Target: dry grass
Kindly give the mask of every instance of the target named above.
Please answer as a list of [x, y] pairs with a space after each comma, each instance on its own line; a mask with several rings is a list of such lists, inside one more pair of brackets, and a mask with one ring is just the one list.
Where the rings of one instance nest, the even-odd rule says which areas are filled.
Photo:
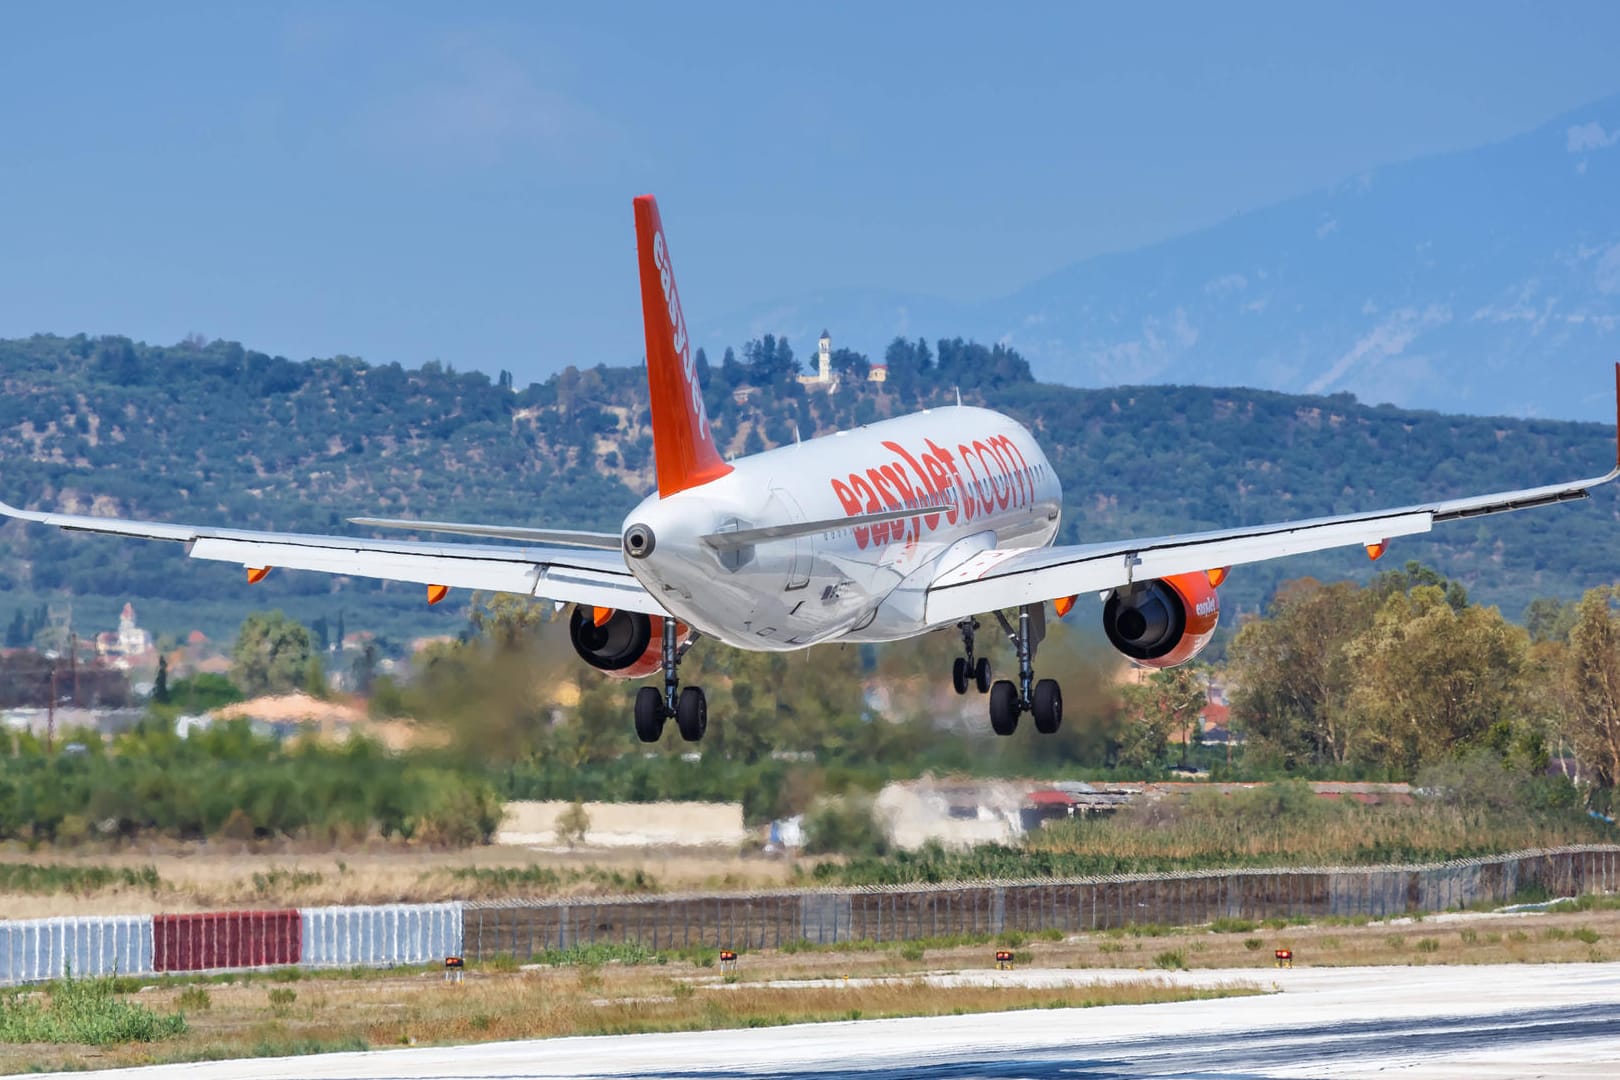
[[157, 884], [113, 884], [99, 888], [60, 887], [47, 892], [0, 891], [0, 909], [10, 918], [104, 914], [175, 913], [244, 906], [272, 907], [605, 894], [642, 891], [715, 890], [784, 887], [793, 884], [793, 865], [790, 861], [742, 857], [729, 853], [686, 853], [650, 850], [547, 852], [499, 846], [443, 851], [401, 847], [352, 852], [252, 851], [221, 844], [105, 851], [80, 854], [7, 852], [0, 860], [51, 868], [154, 869]]
[[1279, 784], [1226, 793], [1213, 790], [1196, 793], [1191, 799], [1144, 802], [1112, 818], [1059, 824], [1032, 833], [1026, 844], [1037, 851], [1203, 866], [1222, 861], [1234, 865], [1334, 865], [1349, 862], [1411, 861], [1486, 850], [1507, 852], [1593, 841], [1592, 824], [1578, 817], [1506, 813], [1427, 802], [1404, 806], [1370, 806], [1321, 800], [1301, 785]]
[[167, 1043], [109, 1047], [0, 1046], [0, 1071], [122, 1066], [229, 1057], [278, 1055], [362, 1048], [563, 1036], [722, 1029], [883, 1017], [937, 1015], [1033, 1008], [1068, 1008], [1206, 998], [1256, 992], [1250, 988], [1182, 990], [1151, 981], [1054, 989], [928, 988], [908, 979], [870, 984], [847, 984], [837, 979], [806, 987], [784, 988], [695, 976], [695, 968], [675, 969], [578, 969], [470, 974], [463, 985], [446, 984], [438, 974], [378, 977], [362, 980], [304, 980], [288, 985], [212, 985], [204, 997], [193, 988], [157, 987], [139, 994], [142, 1002], [156, 1009], [185, 1011], [189, 1032]]

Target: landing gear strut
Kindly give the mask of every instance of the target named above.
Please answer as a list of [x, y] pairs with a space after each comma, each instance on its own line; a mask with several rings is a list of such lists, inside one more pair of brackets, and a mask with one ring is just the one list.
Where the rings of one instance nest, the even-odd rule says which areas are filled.
[[660, 739], [666, 721], [673, 716], [681, 735], [687, 742], [698, 742], [708, 726], [705, 691], [698, 687], [679, 688], [677, 672], [679, 662], [696, 638], [695, 634], [684, 643], [678, 641], [676, 621], [666, 617], [663, 621], [662, 658], [664, 685], [662, 693], [654, 686], [642, 686], [636, 696], [634, 710], [635, 731], [642, 742], [653, 743]]
[[962, 637], [964, 654], [953, 662], [952, 681], [953, 687], [959, 695], [966, 693], [970, 682], [974, 684], [980, 694], [988, 693], [991, 688], [991, 671], [988, 658], [982, 657], [975, 661], [974, 654], [974, 636], [980, 624], [974, 619], [968, 619], [957, 624]]
[[1019, 666], [1019, 684], [1006, 680], [997, 681], [990, 690], [989, 709], [992, 729], [998, 736], [1013, 735], [1022, 712], [1032, 713], [1036, 730], [1042, 734], [1053, 734], [1060, 728], [1062, 717], [1062, 697], [1060, 685], [1052, 679], [1035, 680], [1033, 663], [1036, 649], [1045, 634], [1045, 605], [1021, 605], [1018, 612], [1018, 625], [1016, 629], [1001, 611], [996, 611], [995, 616], [1015, 648]]

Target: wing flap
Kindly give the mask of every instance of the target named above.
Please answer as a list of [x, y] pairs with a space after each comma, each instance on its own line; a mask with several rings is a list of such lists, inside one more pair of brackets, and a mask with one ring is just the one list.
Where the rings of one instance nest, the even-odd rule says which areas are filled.
[[925, 616], [929, 623], [952, 621], [982, 612], [1090, 592], [1098, 592], [1139, 581], [1346, 546], [1374, 544], [1387, 539], [1430, 531], [1432, 515], [1427, 510], [1360, 517], [1352, 520], [1322, 519], [1263, 527], [1114, 543], [985, 552], [940, 578], [930, 587]]
[[352, 524], [366, 527], [452, 534], [521, 541], [531, 543], [568, 545], [600, 550], [620, 550], [622, 540], [618, 534], [575, 530], [552, 530], [526, 527], [420, 520], [356, 517], [347, 519]]
[[662, 615], [663, 609], [625, 567], [622, 552], [604, 550], [371, 540], [363, 538], [229, 529], [22, 510], [0, 502], [0, 515], [71, 530], [182, 542], [191, 558], [237, 563], [248, 568], [270, 567], [536, 596], [562, 601]]

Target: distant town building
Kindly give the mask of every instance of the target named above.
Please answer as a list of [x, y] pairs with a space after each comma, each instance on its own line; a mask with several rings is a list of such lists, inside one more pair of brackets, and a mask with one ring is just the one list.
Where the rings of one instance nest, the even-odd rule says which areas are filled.
[[122, 670], [155, 662], [155, 650], [151, 634], [137, 624], [135, 610], [131, 602], [123, 606], [118, 631], [96, 634], [95, 645], [97, 655], [107, 660], [110, 665]]
[[883, 383], [887, 381], [887, 365], [883, 364], [878, 364], [871, 367], [868, 377], [868, 381], [876, 383]]
[[826, 389], [829, 393], [837, 391], [838, 380], [831, 373], [831, 339], [828, 331], [824, 330], [818, 341], [818, 363], [817, 370], [814, 374], [798, 376], [798, 382], [809, 388]]

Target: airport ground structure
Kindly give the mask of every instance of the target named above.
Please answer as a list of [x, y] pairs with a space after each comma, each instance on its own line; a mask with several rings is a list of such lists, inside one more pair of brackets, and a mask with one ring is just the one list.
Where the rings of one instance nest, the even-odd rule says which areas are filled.
[[1145, 926], [1198, 926], [1224, 919], [1380, 918], [1509, 903], [1525, 895], [1564, 897], [1620, 892], [1620, 845], [1582, 845], [1428, 864], [1363, 867], [1213, 870], [1163, 874], [723, 894], [384, 905], [184, 914], [0, 920], [0, 986], [47, 981], [65, 976], [156, 975], [279, 967], [340, 968], [436, 965], [456, 956], [474, 964], [504, 958], [533, 962], [597, 945], [639, 946], [650, 951], [702, 948], [741, 950], [1053, 931], [1079, 933]]

